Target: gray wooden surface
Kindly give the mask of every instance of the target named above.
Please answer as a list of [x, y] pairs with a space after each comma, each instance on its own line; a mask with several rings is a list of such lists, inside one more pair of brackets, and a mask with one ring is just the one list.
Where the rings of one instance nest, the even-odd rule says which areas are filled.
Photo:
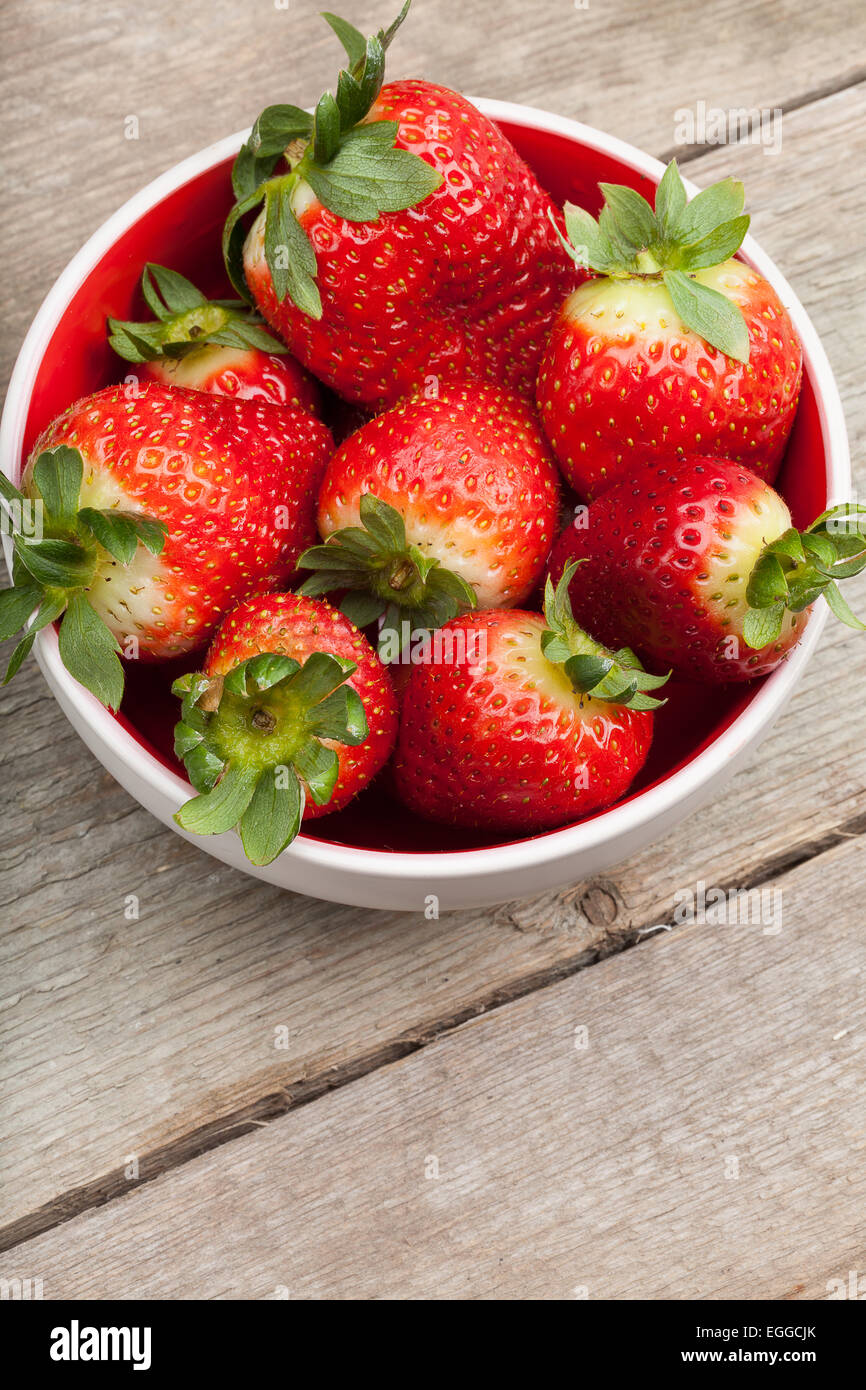
[[[0, 840], [1, 1276], [43, 1276], [47, 1296], [268, 1297], [281, 1285], [293, 1296], [568, 1297], [585, 1285], [591, 1297], [823, 1297], [828, 1277], [866, 1266], [862, 1235], [864, 1094], [862, 855], [866, 755], [861, 733], [865, 642], [841, 629], [828, 632], [794, 700], [750, 768], [690, 824], [603, 877], [556, 895], [438, 921], [334, 907], [276, 891], [221, 866], [158, 825], [105, 774], [68, 727], [32, 663], [0, 696], [3, 836]], [[527, 6], [519, 0], [417, 0], [389, 68], [576, 116], [664, 156], [673, 152], [678, 107], [781, 107], [782, 149], [679, 149], [698, 184], [735, 170], [746, 179], [754, 232], [791, 279], [823, 338], [844, 397], [856, 467], [864, 444], [866, 76], [862, 68], [866, 14], [856, 2], [642, 6], [617, 0]], [[0, 17], [4, 80], [0, 370], [5, 381], [29, 321], [60, 269], [99, 222], [142, 184], [184, 155], [244, 125], [270, 100], [312, 101], [335, 72], [336, 47], [310, 4], [151, 3], [148, 7], [11, 0]], [[657, 936], [646, 929], [670, 919], [675, 892], [698, 882], [783, 889], [783, 932], [695, 925]], [[362, 29], [390, 18], [378, 2], [343, 7]], [[140, 920], [124, 920], [126, 894], [139, 895]], [[740, 1157], [738, 1180], [724, 1178], [724, 1157]], [[423, 1177], [426, 1157], [439, 1157], [440, 1179]], [[123, 138], [128, 115], [138, 116], [139, 140]], [[578, 1025], [590, 1028], [586, 1052], [573, 1047]]]
[[[417, 1053], [282, 1118], [14, 1251], [19, 1277], [43, 1277], [46, 1296], [264, 1298], [286, 1289], [291, 1298], [826, 1298], [828, 1281], [863, 1267], [866, 1259], [863, 1064], [866, 1041], [866, 938], [860, 929], [838, 929], [848, 912], [855, 921], [866, 884], [866, 864], [858, 846], [846, 845], [777, 879], [784, 929], [771, 936], [752, 926], [686, 927], [453, 1030]], [[817, 919], [812, 906], [830, 880], [838, 915]], [[816, 953], [820, 972], [802, 967]]]

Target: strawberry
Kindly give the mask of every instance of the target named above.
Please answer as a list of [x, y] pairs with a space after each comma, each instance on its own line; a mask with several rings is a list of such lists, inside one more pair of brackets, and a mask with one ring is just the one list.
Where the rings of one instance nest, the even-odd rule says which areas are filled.
[[435, 635], [440, 659], [414, 665], [404, 697], [394, 768], [397, 794], [421, 816], [457, 825], [527, 832], [563, 825], [607, 806], [622, 797], [647, 758], [652, 736], [653, 710], [660, 702], [645, 693], [667, 679], [644, 672], [631, 651], [609, 652], [576, 626], [568, 602], [568, 585], [572, 570], [566, 570], [556, 590], [546, 583], [544, 615], [518, 610], [492, 610], [461, 616]]
[[[434, 378], [480, 377], [532, 395], [540, 354], [561, 298], [577, 279], [550, 217], [555, 209], [530, 170], [495, 125], [460, 94], [421, 80], [382, 84], [386, 49], [408, 10], [408, 2], [390, 29], [367, 40], [347, 22], [325, 14], [347, 51], [349, 67], [340, 74], [335, 96], [325, 93], [312, 115], [291, 106], [268, 107], [258, 119], [232, 173], [237, 202], [226, 224], [224, 246], [229, 273], [240, 294], [248, 294], [305, 366], [349, 401], [381, 409]], [[264, 203], [247, 236], [243, 218]]]
[[328, 465], [319, 499], [318, 524], [326, 543], [306, 551], [299, 564], [316, 572], [300, 589], [306, 594], [349, 590], [340, 606], [361, 626], [381, 618], [380, 654], [392, 661], [412, 630], [436, 628], [467, 607], [512, 607], [528, 596], [540, 578], [556, 533], [558, 517], [558, 475], [534, 413], [521, 398], [491, 385], [470, 381], [444, 385], [436, 398], [415, 395], [375, 418], [343, 442]]
[[325, 602], [289, 594], [271, 594], [248, 599], [225, 618], [208, 652], [203, 672], [184, 675], [172, 690], [183, 701], [181, 719], [175, 730], [175, 752], [183, 759], [198, 795], [184, 805], [174, 818], [185, 829], [197, 834], [219, 834], [237, 826], [248, 858], [255, 864], [268, 864], [297, 836], [301, 821], [341, 809], [367, 785], [391, 755], [397, 732], [397, 708], [389, 675], [364, 637], [344, 616]]
[[733, 256], [748, 229], [742, 183], [728, 179], [700, 193], [689, 203], [674, 160], [668, 167], [656, 193], [655, 210], [632, 188], [601, 184], [606, 201], [597, 223], [584, 209], [566, 205], [566, 225], [576, 260], [597, 272], [562, 305], [540, 367], [536, 396], [543, 423], [565, 476], [581, 496], [590, 499], [630, 472], [636, 457], [651, 453], [668, 461], [694, 454], [734, 458], [771, 483], [777, 472], [796, 412], [802, 374], [802, 349], [786, 309], [765, 279]]
[[581, 528], [570, 527], [559, 537], [551, 558], [550, 573], [554, 580], [577, 562], [570, 591], [576, 617], [602, 642], [633, 645], [648, 661], [703, 682], [741, 681], [764, 675], [778, 665], [802, 635], [811, 605], [823, 593], [834, 614], [853, 627], [864, 627], [850, 611], [835, 582], [866, 567], [866, 544], [857, 515], [865, 510], [846, 503], [823, 514], [804, 532], [794, 529], [786, 503], [767, 483], [737, 462], [694, 458], [674, 463], [647, 461], [595, 500], [581, 519]]
[[317, 384], [242, 300], [208, 301], [185, 276], [150, 262], [142, 274], [142, 295], [156, 316], [154, 321], [135, 322], [108, 319], [109, 343], [123, 360], [142, 365], [141, 373], [145, 378], [184, 388], [242, 399], [261, 399], [319, 414], [320, 396]]
[[37, 610], [36, 619], [14, 653], [7, 678], [17, 670], [40, 627], [63, 616], [59, 631], [60, 655], [73, 675], [110, 707], [118, 708], [124, 687], [119, 655], [166, 660], [206, 642], [225, 611], [252, 592], [276, 586], [290, 575], [300, 552], [313, 536], [315, 496], [332, 444], [327, 428], [308, 414], [258, 401], [235, 401], [148, 382], [131, 390], [120, 385], [104, 389], [70, 407], [40, 436], [19, 491], [2, 478], [0, 489], [14, 518], [36, 507], [43, 534], [19, 525], [14, 544], [14, 587], [0, 596], [0, 637], [10, 636]]

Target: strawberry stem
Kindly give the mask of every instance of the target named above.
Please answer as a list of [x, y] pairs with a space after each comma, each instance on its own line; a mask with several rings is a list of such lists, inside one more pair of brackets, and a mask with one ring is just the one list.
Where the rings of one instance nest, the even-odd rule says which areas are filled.
[[688, 201], [675, 159], [668, 166], [656, 192], [655, 209], [630, 186], [600, 183], [605, 202], [597, 221], [583, 208], [567, 202], [563, 210], [568, 238], [559, 237], [577, 265], [612, 278], [662, 278], [673, 307], [683, 323], [728, 356], [745, 363], [749, 360], [749, 335], [741, 309], [728, 298], [700, 281], [698, 271], [721, 264], [737, 252], [749, 227], [749, 217], [743, 213], [745, 191], [741, 182], [726, 178]]
[[626, 647], [613, 653], [590, 637], [577, 623], [573, 616], [569, 592], [571, 583], [581, 561], [567, 565], [555, 589], [549, 576], [545, 584], [544, 613], [549, 628], [541, 636], [542, 653], [552, 664], [562, 667], [574, 690], [582, 696], [636, 710], [649, 711], [665, 703], [645, 693], [663, 685], [671, 675], [655, 676], [645, 671], [635, 653]]
[[421, 630], [435, 630], [462, 612], [478, 606], [474, 589], [463, 579], [409, 543], [402, 514], [370, 492], [365, 494], [359, 499], [360, 527], [346, 527], [333, 533], [325, 542], [302, 553], [297, 566], [315, 571], [301, 586], [298, 593], [311, 596], [349, 590], [338, 606], [359, 628], [379, 620], [379, 654], [383, 661], [402, 651], [409, 634]]
[[866, 625], [854, 615], [838, 588], [838, 582], [860, 573], [866, 566], [866, 508], [847, 501], [825, 511], [803, 532], [791, 527], [764, 547], [753, 568], [747, 585], [746, 598], [749, 607], [743, 621], [743, 637], [748, 646], [757, 650], [778, 639], [786, 613], [802, 611], [813, 604], [823, 594], [834, 615], [852, 629], [866, 630]]
[[[410, 0], [406, 0], [395, 22], [366, 40], [351, 24], [331, 14], [323, 15], [346, 50], [350, 66], [339, 73], [335, 96], [328, 91], [319, 99], [313, 116], [297, 107], [285, 105], [268, 107], [259, 116], [233, 167], [232, 181], [237, 200], [223, 229], [223, 251], [230, 279], [243, 298], [250, 298], [243, 271], [244, 217], [264, 201], [266, 214], [265, 255], [278, 301], [289, 297], [305, 315], [318, 320], [323, 311], [316, 281], [317, 258], [293, 208], [293, 191], [302, 181], [323, 206], [336, 216], [351, 222], [375, 222], [383, 212], [396, 212], [417, 205], [442, 185], [442, 175], [421, 157], [397, 146], [398, 124], [393, 121], [367, 119], [383, 85], [386, 51], [409, 9]], [[290, 175], [277, 172], [287, 163]]]
[[281, 355], [289, 350], [263, 326], [260, 318], [241, 300], [209, 300], [189, 281], [177, 272], [149, 262], [143, 270], [141, 284], [142, 294], [155, 316], [153, 320], [137, 322], [108, 319], [109, 342], [116, 353], [126, 361], [141, 363], [165, 357], [177, 359], [206, 344], [241, 349], [255, 349]]
[[172, 691], [182, 702], [181, 718], [175, 729], [175, 752], [184, 762], [197, 795], [182, 806], [174, 818], [182, 828], [199, 835], [220, 834], [237, 827], [248, 859], [259, 866], [273, 861], [298, 834], [307, 794], [320, 806], [330, 801], [339, 775], [339, 759], [332, 742], [355, 746], [367, 739], [368, 726], [360, 696], [346, 681], [356, 669], [355, 663], [318, 651], [302, 664], [289, 657], [264, 653], [239, 664], [216, 682], [201, 673], [189, 673], [174, 683]]
[[87, 596], [95, 578], [109, 561], [128, 567], [141, 544], [155, 556], [163, 550], [167, 530], [164, 524], [142, 514], [79, 507], [84, 465], [80, 452], [65, 445], [41, 452], [34, 463], [26, 496], [0, 474], [0, 510], [13, 541], [13, 587], [0, 593], [0, 641], [27, 627], [12, 655], [3, 682], [11, 681], [29, 652], [39, 630], [62, 616], [58, 637], [61, 660], [73, 676], [110, 709], [119, 709], [125, 684], [117, 639], [97, 614]]

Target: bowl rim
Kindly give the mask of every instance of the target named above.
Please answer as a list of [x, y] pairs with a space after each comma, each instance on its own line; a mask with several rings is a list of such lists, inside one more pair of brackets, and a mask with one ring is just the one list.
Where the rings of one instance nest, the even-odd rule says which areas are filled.
[[[787, 661], [768, 677], [742, 712], [704, 749], [660, 782], [589, 820], [502, 845], [454, 851], [393, 851], [362, 848], [300, 835], [283, 854], [312, 870], [335, 869], [375, 880], [428, 877], [432, 888], [436, 881], [494, 877], [499, 872], [538, 868], [633, 834], [697, 794], [770, 725], [793, 690], [820, 637], [827, 615], [826, 604], [813, 613], [803, 636]], [[132, 196], [96, 230], [67, 265], [45, 297], [24, 340], [12, 372], [0, 428], [0, 468], [16, 480], [31, 392], [44, 351], [74, 293], [119, 235], [164, 198], [237, 152], [248, 130], [224, 138], [174, 165]], [[847, 435], [840, 397], [825, 351], [800, 300], [767, 254], [747, 235], [742, 248], [743, 258], [773, 284], [789, 311], [803, 345], [804, 365], [812, 380], [823, 439], [829, 504], [850, 492], [851, 480]], [[90, 693], [76, 683], [60, 661], [56, 632], [49, 627], [38, 634], [35, 651], [50, 686], [59, 686], [79, 714], [96, 746], [103, 745], [174, 812], [189, 797], [189, 784], [150, 753]], [[572, 119], [512, 102], [468, 97], [488, 117], [567, 138], [617, 159], [657, 184], [665, 164], [627, 142]], [[8, 565], [12, 546], [4, 533], [3, 545]], [[683, 179], [691, 197], [700, 189]]]

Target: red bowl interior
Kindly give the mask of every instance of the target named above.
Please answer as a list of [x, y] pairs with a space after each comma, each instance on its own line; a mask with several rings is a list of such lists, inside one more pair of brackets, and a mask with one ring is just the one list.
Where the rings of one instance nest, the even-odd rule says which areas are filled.
[[[126, 370], [106, 344], [106, 316], [128, 319], [147, 316], [137, 288], [144, 263], [151, 260], [181, 271], [210, 295], [229, 295], [220, 253], [220, 232], [231, 202], [229, 159], [174, 191], [123, 233], [82, 283], [44, 353], [31, 397], [25, 433], [25, 459], [40, 432], [71, 402], [123, 377]], [[710, 744], [744, 709], [759, 685], [710, 688], [672, 680], [666, 690], [669, 702], [658, 712], [653, 750], [628, 799], [675, 772]], [[389, 797], [385, 777], [345, 811], [305, 825], [303, 834], [323, 841], [391, 851], [465, 850], [502, 843], [502, 837], [439, 827], [414, 817]], [[599, 180], [628, 184], [651, 197], [652, 182], [611, 156], [580, 145], [566, 136], [503, 122], [502, 128], [558, 203], [569, 199], [596, 211], [600, 205]], [[197, 667], [196, 657], [171, 666], [127, 665], [127, 691], [118, 720], [139, 743], [164, 764], [183, 773], [172, 752], [172, 733], [178, 706], [169, 689], [179, 672]], [[805, 526], [826, 506], [824, 448], [814, 390], [806, 376], [795, 425], [777, 486], [790, 506], [796, 525]]]

